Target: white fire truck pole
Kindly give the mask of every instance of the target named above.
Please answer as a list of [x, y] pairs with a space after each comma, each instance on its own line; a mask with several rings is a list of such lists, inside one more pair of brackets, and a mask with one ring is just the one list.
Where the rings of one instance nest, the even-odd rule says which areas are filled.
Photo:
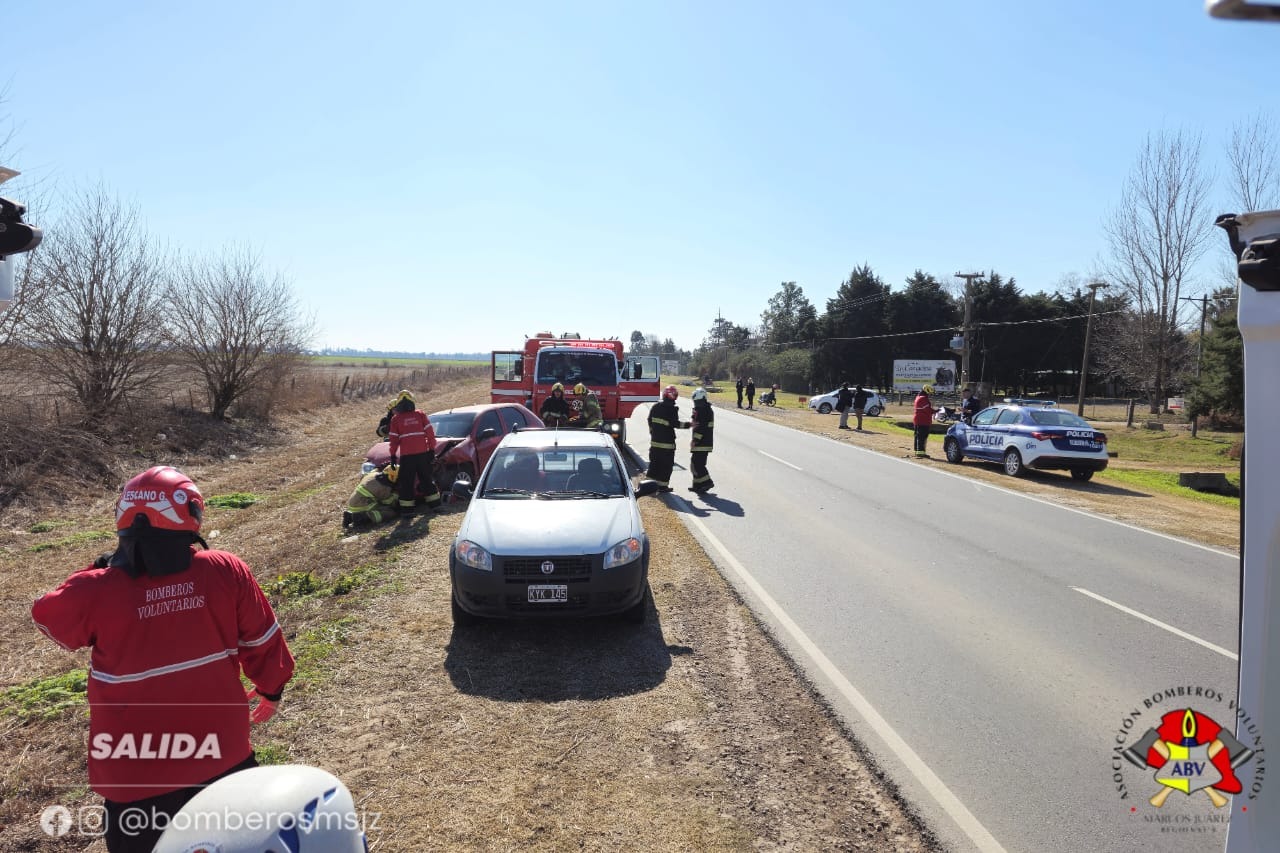
[[[1240, 261], [1238, 321], [1244, 344], [1245, 402], [1245, 447], [1243, 467], [1240, 658], [1237, 695], [1240, 712], [1235, 723], [1237, 739], [1257, 752], [1254, 781], [1232, 799], [1226, 853], [1257, 853], [1278, 848], [1280, 832], [1280, 747], [1273, 752], [1262, 748], [1280, 742], [1280, 443], [1270, 439], [1269, 433], [1280, 421], [1280, 396], [1275, 391], [1274, 378], [1280, 371], [1280, 210], [1276, 210], [1220, 218], [1219, 224], [1227, 229]], [[1268, 752], [1276, 756], [1275, 770], [1264, 772]]]

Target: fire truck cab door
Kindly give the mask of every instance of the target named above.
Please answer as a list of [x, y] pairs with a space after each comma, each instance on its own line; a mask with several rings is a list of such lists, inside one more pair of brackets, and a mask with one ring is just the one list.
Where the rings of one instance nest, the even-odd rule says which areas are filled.
[[660, 359], [656, 356], [630, 356], [624, 363], [622, 377], [622, 381], [641, 380], [652, 382], [660, 378]]
[[519, 351], [493, 351], [491, 357], [492, 379], [491, 402], [508, 402], [523, 403], [527, 395], [523, 378], [523, 353]]

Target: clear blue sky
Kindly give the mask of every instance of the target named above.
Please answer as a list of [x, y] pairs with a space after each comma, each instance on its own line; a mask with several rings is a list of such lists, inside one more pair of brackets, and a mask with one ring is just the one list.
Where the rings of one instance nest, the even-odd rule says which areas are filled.
[[[1280, 27], [1211, 20], [1199, 0], [1077, 0], [1073, 2], [580, 2], [576, 3], [88, 2], [5, 4], [0, 70], [16, 135], [9, 163], [61, 191], [100, 181], [140, 208], [152, 233], [174, 247], [201, 252], [245, 239], [287, 277], [322, 328], [316, 345], [473, 352], [514, 346], [539, 329], [627, 337], [634, 328], [696, 347], [717, 314], [752, 326], [782, 281], [796, 280], [820, 311], [852, 268], [866, 261], [897, 290], [916, 267], [943, 276], [975, 267], [1014, 275], [1026, 292], [1052, 288], [1069, 272], [1088, 273], [1103, 249], [1102, 226], [1146, 133], [1164, 128], [1202, 131], [1206, 163], [1224, 176], [1220, 149], [1233, 123], [1275, 99], [1280, 70]], [[1221, 179], [1216, 210], [1231, 207]]]

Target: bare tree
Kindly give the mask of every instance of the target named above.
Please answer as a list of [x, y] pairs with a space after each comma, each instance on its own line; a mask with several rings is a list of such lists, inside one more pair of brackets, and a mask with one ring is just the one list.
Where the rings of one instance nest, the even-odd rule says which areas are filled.
[[85, 423], [116, 413], [130, 396], [151, 390], [158, 376], [160, 348], [164, 338], [160, 300], [166, 285], [163, 259], [142, 228], [136, 210], [122, 204], [100, 186], [80, 193], [69, 203], [67, 214], [47, 232], [43, 245], [31, 256], [29, 287], [40, 292], [40, 299], [31, 303], [18, 331], [30, 345], [28, 352], [49, 383], [75, 399], [82, 408]]
[[1280, 137], [1273, 121], [1264, 113], [1259, 112], [1250, 119], [1239, 122], [1233, 128], [1227, 152], [1230, 169], [1230, 190], [1240, 212], [1280, 208]]
[[1181, 296], [1190, 283], [1193, 267], [1205, 249], [1213, 221], [1206, 208], [1210, 180], [1201, 167], [1200, 137], [1181, 132], [1149, 135], [1126, 182], [1119, 205], [1112, 213], [1105, 227], [1110, 249], [1107, 277], [1128, 298], [1132, 321], [1124, 335], [1136, 336], [1137, 340], [1099, 340], [1099, 356], [1114, 363], [1106, 349], [1119, 349], [1125, 353], [1125, 373], [1148, 390], [1151, 412], [1158, 412], [1171, 376], [1175, 375]]
[[191, 260], [184, 264], [168, 298], [174, 310], [172, 321], [174, 347], [205, 383], [212, 416], [224, 419], [232, 406], [254, 396], [264, 399], [292, 372], [314, 333], [312, 321], [302, 318], [288, 283], [278, 274], [265, 271], [259, 258], [246, 248], [227, 249], [219, 258]]

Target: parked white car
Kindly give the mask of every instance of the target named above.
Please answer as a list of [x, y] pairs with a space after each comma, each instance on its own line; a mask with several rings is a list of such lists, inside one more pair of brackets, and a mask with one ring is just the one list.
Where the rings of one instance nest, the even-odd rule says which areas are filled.
[[534, 429], [512, 432], [502, 439], [476, 485], [455, 484], [454, 492], [471, 500], [450, 553], [453, 621], [463, 626], [483, 618], [534, 618], [617, 614], [629, 622], [644, 622], [650, 598], [647, 577], [650, 549], [631, 481], [613, 438], [599, 431]]
[[[828, 414], [834, 410], [838, 399], [840, 388], [826, 394], [812, 397], [809, 402], [809, 408], [823, 414]], [[864, 389], [869, 395], [864, 408], [864, 414], [874, 417], [883, 413], [885, 406], [885, 402], [879, 394], [869, 389]]]

